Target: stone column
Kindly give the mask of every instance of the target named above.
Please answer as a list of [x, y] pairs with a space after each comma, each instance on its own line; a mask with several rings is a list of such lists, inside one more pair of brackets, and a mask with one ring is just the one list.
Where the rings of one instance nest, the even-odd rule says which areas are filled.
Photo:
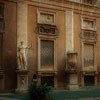
[[[17, 48], [20, 47], [22, 41], [23, 43], [23, 44], [26, 48], [27, 46], [28, 41], [27, 37], [28, 39], [27, 34], [27, 11], [28, 5], [23, 2], [19, 2], [18, 4], [17, 2]], [[27, 50], [26, 53], [25, 57], [26, 56], [25, 58], [26, 62], [26, 67], [27, 65]], [[17, 51], [18, 51], [18, 50], [17, 49]]]
[[17, 46], [19, 46], [21, 41], [25, 42], [24, 43], [24, 45], [27, 45], [27, 4], [21, 3], [17, 3]]
[[79, 89], [78, 78], [77, 72], [75, 71], [69, 71], [68, 75], [69, 73], [69, 90], [75, 90]]
[[[17, 5], [17, 53], [18, 55], [18, 50], [21, 49], [25, 52], [23, 48], [20, 47], [21, 43], [23, 43], [25, 48], [26, 46], [27, 48], [27, 41], [28, 43], [27, 34], [27, 4], [26, 4], [23, 2], [18, 2]], [[17, 75], [17, 87], [16, 91], [19, 92], [27, 91], [28, 85], [28, 68], [23, 69], [17, 68], [19, 70], [16, 71]], [[24, 54], [23, 52], [23, 56], [25, 56], [25, 62], [26, 66], [23, 67], [27, 67], [27, 52]], [[23, 64], [23, 62], [18, 62], [18, 68], [19, 66], [20, 63]], [[17, 55], [17, 59], [18, 61], [18, 56]], [[22, 57], [19, 58], [20, 60], [21, 58]]]
[[[71, 11], [66, 11], [66, 55], [67, 55], [68, 52], [71, 51], [73, 52], [74, 50], [74, 14], [73, 10], [69, 10]], [[79, 88], [78, 83], [78, 78], [77, 69], [76, 71], [72, 70], [70, 70], [68, 69], [69, 65], [68, 64], [68, 60], [67, 56], [65, 57], [67, 58], [66, 65], [67, 65], [66, 68], [67, 74], [69, 77], [69, 85], [68, 86], [70, 90], [78, 89]]]
[[74, 47], [74, 22], [73, 11], [66, 11], [66, 52], [71, 51], [73, 51]]

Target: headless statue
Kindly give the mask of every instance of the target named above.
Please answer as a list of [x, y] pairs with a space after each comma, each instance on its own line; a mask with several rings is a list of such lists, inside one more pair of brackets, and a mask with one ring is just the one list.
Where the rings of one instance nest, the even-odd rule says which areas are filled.
[[30, 46], [25, 46], [22, 40], [21, 43], [21, 44], [18, 48], [17, 56], [18, 60], [17, 58], [18, 62], [18, 69], [21, 70], [27, 70], [27, 51], [26, 50], [32, 47]]

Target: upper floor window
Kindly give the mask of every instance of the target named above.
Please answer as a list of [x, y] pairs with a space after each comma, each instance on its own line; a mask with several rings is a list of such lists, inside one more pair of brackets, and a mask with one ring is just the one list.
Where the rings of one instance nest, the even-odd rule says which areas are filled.
[[82, 29], [93, 30], [97, 29], [96, 28], [96, 20], [94, 19], [87, 18], [83, 17], [82, 20]]

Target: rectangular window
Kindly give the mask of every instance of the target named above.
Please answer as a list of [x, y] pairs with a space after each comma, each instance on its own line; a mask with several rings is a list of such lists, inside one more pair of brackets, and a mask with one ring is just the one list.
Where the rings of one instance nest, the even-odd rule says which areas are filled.
[[54, 41], [46, 40], [41, 40], [41, 45], [40, 54], [41, 58], [40, 56], [41, 60], [40, 59], [41, 64], [41, 68], [47, 68], [45, 69], [49, 68], [53, 68], [54, 66]]
[[84, 44], [84, 66], [87, 67], [91, 67], [92, 66], [93, 68], [94, 64], [94, 44]]
[[4, 17], [4, 4], [2, 3], [0, 3], [0, 18]]

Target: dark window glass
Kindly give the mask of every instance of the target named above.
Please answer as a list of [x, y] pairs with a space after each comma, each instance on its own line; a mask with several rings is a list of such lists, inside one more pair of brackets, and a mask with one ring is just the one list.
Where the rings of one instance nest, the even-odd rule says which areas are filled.
[[84, 47], [84, 65], [87, 66], [94, 66], [94, 45], [92, 44], [85, 44]]
[[48, 86], [54, 86], [54, 77], [52, 76], [42, 76], [41, 79], [41, 84], [46, 84]]
[[54, 66], [54, 41], [42, 40], [41, 43], [41, 52], [40, 50], [41, 54], [41, 67], [46, 68], [50, 68]]
[[94, 86], [95, 84], [95, 77], [93, 76], [84, 76], [84, 85], [87, 86]]

